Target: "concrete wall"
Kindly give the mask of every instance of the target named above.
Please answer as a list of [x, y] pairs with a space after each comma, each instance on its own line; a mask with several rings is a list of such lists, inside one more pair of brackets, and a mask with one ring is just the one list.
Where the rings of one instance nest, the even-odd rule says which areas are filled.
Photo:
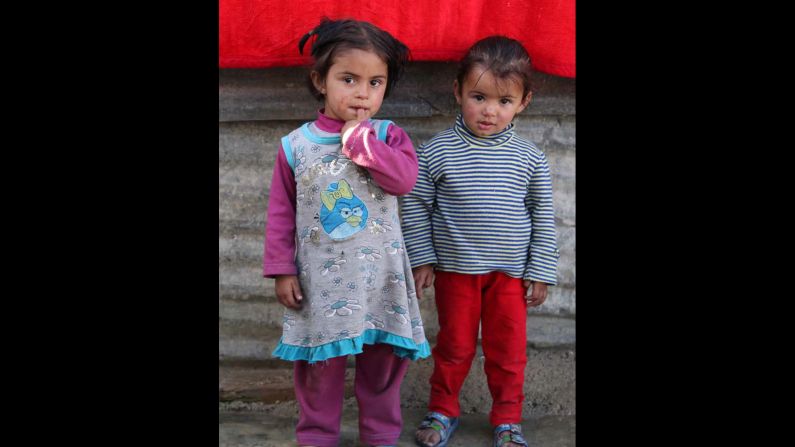
[[[313, 117], [320, 105], [308, 94], [304, 83], [305, 71], [301, 68], [279, 68], [264, 70], [221, 70], [219, 90], [219, 324], [220, 398], [223, 403], [294, 406], [290, 373], [292, 364], [269, 357], [281, 333], [282, 308], [273, 295], [273, 280], [261, 278], [261, 270], [269, 186], [280, 137]], [[528, 358], [525, 407], [526, 416], [545, 414], [574, 414], [575, 315], [575, 82], [569, 79], [538, 75], [533, 104], [516, 119], [517, 133], [535, 142], [548, 156], [552, 173], [558, 235], [561, 252], [558, 287], [551, 288], [548, 300], [541, 308], [528, 310]], [[392, 119], [407, 131], [416, 146], [450, 125], [457, 111], [451, 88], [456, 65], [443, 63], [414, 63], [409, 68], [405, 79], [385, 102], [377, 117]], [[412, 364], [402, 390], [404, 405], [422, 407], [427, 403], [429, 377], [433, 363], [431, 358]], [[483, 359], [479, 353], [468, 378], [461, 406], [467, 411], [488, 412], [490, 401], [482, 368]], [[432, 289], [427, 289], [420, 306], [428, 338], [433, 342], [438, 329]]]

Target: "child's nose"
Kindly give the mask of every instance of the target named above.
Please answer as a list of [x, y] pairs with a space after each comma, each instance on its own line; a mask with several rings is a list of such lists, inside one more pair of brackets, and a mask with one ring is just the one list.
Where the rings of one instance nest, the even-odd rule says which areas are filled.
[[356, 90], [356, 95], [358, 98], [362, 98], [366, 99], [368, 95], [368, 90], [367, 85], [363, 83], [363, 84], [359, 85], [357, 89]]

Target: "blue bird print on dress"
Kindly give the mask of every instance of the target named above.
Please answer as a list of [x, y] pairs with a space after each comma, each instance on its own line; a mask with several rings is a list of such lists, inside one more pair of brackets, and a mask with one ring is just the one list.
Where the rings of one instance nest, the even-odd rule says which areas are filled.
[[366, 225], [368, 214], [367, 207], [358, 197], [354, 195], [349, 184], [345, 179], [335, 183], [331, 183], [326, 190], [321, 193], [322, 203], [320, 213], [320, 221], [325, 232], [334, 240], [344, 239], [364, 229]]

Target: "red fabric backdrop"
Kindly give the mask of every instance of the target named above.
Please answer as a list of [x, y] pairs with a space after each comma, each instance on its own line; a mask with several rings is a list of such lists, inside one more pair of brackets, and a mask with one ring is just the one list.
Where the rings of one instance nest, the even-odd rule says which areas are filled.
[[518, 39], [525, 45], [537, 70], [558, 76], [575, 77], [575, 0], [418, 0], [412, 1], [382, 0], [378, 1], [364, 0], [302, 0], [297, 2], [266, 0], [219, 0], [220, 28], [219, 68], [258, 68], [300, 65], [310, 62], [308, 57], [299, 55], [297, 46], [301, 37], [318, 23], [323, 15], [331, 19], [351, 18], [370, 22], [389, 32], [408, 46], [415, 61], [458, 61], [469, 46], [479, 39], [495, 33]]

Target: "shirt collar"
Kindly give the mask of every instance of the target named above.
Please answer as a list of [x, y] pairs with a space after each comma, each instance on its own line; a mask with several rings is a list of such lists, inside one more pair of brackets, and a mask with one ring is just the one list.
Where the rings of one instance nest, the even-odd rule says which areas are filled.
[[330, 133], [339, 133], [346, 122], [339, 120], [331, 118], [327, 116], [323, 113], [325, 109], [321, 108], [317, 113], [317, 119], [314, 123], [319, 130]]
[[464, 122], [462, 114], [459, 113], [456, 118], [454, 128], [455, 132], [464, 140], [470, 144], [480, 146], [498, 146], [507, 142], [513, 137], [515, 124], [511, 123], [505, 129], [495, 134], [484, 137], [476, 135], [468, 128]]

